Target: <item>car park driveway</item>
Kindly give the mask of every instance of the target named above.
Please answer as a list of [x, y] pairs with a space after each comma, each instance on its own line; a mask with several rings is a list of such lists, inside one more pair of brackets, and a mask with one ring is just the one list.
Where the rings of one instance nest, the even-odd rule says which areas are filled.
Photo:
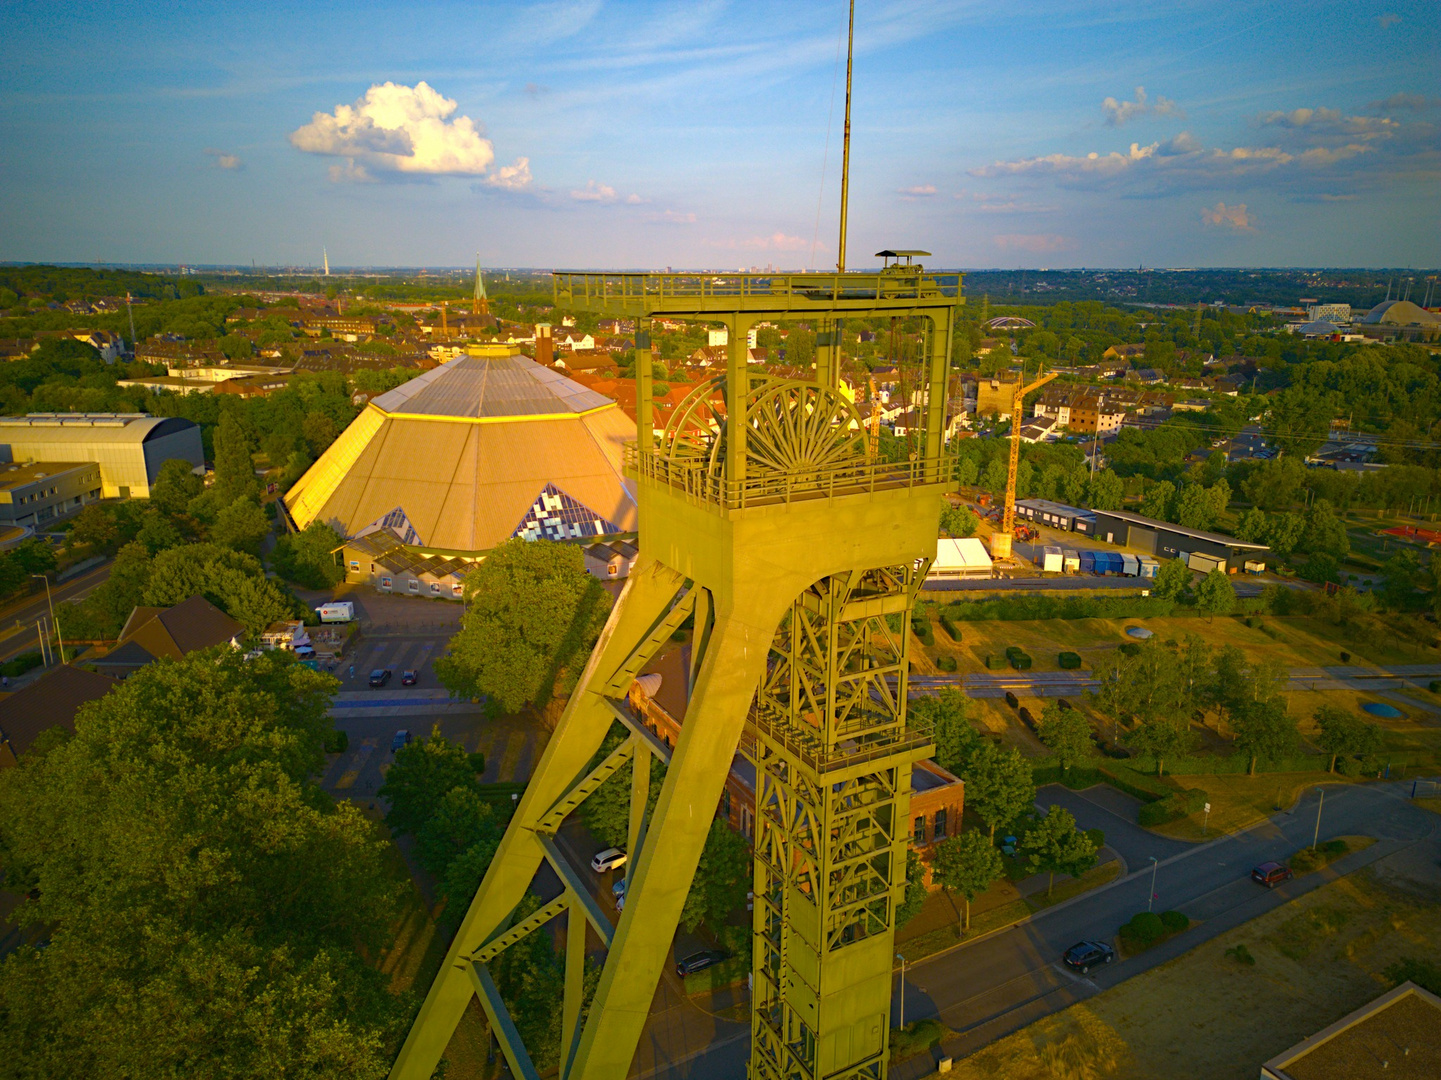
[[1148, 865], [1152, 856], [1159, 861], [1191, 850], [1196, 844], [1160, 836], [1145, 829], [1136, 823], [1138, 809], [1144, 803], [1103, 783], [1081, 791], [1073, 790], [1058, 784], [1048, 784], [1037, 790], [1036, 804], [1042, 811], [1052, 805], [1059, 805], [1071, 812], [1081, 829], [1099, 828], [1104, 832], [1106, 844], [1122, 858], [1128, 870], [1133, 871]]

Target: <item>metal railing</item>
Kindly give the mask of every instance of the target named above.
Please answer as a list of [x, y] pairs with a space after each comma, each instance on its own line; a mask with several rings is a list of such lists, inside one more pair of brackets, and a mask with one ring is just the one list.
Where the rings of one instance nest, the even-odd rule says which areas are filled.
[[782, 747], [818, 774], [882, 759], [930, 745], [932, 741], [932, 733], [924, 723], [914, 721], [906, 729], [894, 732], [884, 740], [870, 743], [845, 741], [829, 747], [824, 744], [815, 729], [798, 727], [783, 717], [770, 714], [765, 708], [751, 708], [747, 726], [757, 734]]
[[807, 304], [858, 302], [887, 303], [954, 301], [961, 297], [961, 274], [894, 270], [875, 273], [757, 274], [740, 273], [728, 274], [636, 273], [557, 271], [553, 275], [556, 303], [565, 307], [616, 306], [642, 309], [671, 300], [799, 300]]
[[729, 480], [711, 473], [709, 464], [678, 462], [657, 452], [641, 453], [636, 442], [630, 441], [623, 446], [623, 466], [629, 474], [678, 490], [694, 503], [730, 509], [772, 505], [944, 483], [947, 473], [942, 461], [873, 462], [800, 472], [761, 472], [741, 480]]

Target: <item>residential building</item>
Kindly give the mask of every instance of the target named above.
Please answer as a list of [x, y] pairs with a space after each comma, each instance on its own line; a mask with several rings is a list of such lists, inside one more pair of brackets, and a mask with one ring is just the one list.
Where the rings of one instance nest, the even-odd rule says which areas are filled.
[[143, 414], [87, 413], [38, 413], [17, 417], [0, 417], [0, 459], [15, 462], [93, 462], [98, 464], [103, 498], [147, 497], [164, 461], [175, 459], [186, 460], [193, 466], [205, 465], [200, 427], [192, 421], [175, 417], [154, 417]]
[[1053, 441], [1057, 434], [1059, 425], [1054, 417], [1041, 416], [1023, 424], [1018, 435], [1021, 441], [1032, 444], [1042, 441]]
[[75, 714], [81, 706], [104, 696], [117, 684], [114, 679], [67, 664], [63, 664], [14, 693], [0, 698], [0, 769], [14, 767], [41, 734], [54, 727], [62, 727], [73, 734], [75, 730]]
[[198, 594], [170, 608], [138, 607], [133, 610], [122, 630], [116, 646], [104, 655], [87, 661], [88, 665], [107, 675], [122, 679], [140, 668], [161, 658], [179, 659], [196, 651], [221, 645], [238, 648], [245, 636], [245, 627]]
[[590, 545], [585, 550], [585, 569], [594, 576], [603, 580], [616, 580], [626, 578], [638, 555], [638, 545], [626, 540], [617, 540], [609, 542]]
[[0, 525], [15, 525], [41, 528], [80, 509], [82, 505], [100, 498], [102, 489], [98, 464], [92, 462], [14, 462], [0, 465]]
[[453, 600], [463, 599], [465, 578], [481, 559], [477, 553], [436, 552], [406, 542], [405, 535], [395, 526], [382, 526], [348, 539], [338, 550], [343, 561], [347, 582], [367, 584], [381, 592]]

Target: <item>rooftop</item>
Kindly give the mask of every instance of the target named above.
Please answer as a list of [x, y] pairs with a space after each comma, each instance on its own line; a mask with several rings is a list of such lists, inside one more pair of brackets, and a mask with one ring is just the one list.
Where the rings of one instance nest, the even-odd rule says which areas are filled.
[[577, 384], [558, 371], [550, 370], [507, 348], [492, 356], [464, 356], [436, 368], [372, 399], [372, 404], [390, 414], [447, 419], [477, 419], [537, 416], [576, 415], [613, 405], [611, 399]]
[[1271, 1080], [1360, 1080], [1372, 1077], [1399, 1080], [1429, 1080], [1441, 1074], [1441, 999], [1408, 981], [1265, 1063], [1260, 1075]]
[[0, 490], [10, 490], [28, 485], [46, 478], [52, 477], [78, 469], [96, 466], [91, 462], [26, 462], [0, 465]]

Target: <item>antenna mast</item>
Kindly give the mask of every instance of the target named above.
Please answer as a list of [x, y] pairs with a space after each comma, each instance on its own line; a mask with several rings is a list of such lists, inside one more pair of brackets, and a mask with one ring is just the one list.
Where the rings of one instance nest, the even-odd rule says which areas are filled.
[[846, 267], [846, 250], [848, 211], [848, 193], [851, 117], [852, 70], [854, 29], [854, 0], [850, 0], [847, 55], [847, 69], [843, 145], [839, 239], [837, 270], [843, 273]]

